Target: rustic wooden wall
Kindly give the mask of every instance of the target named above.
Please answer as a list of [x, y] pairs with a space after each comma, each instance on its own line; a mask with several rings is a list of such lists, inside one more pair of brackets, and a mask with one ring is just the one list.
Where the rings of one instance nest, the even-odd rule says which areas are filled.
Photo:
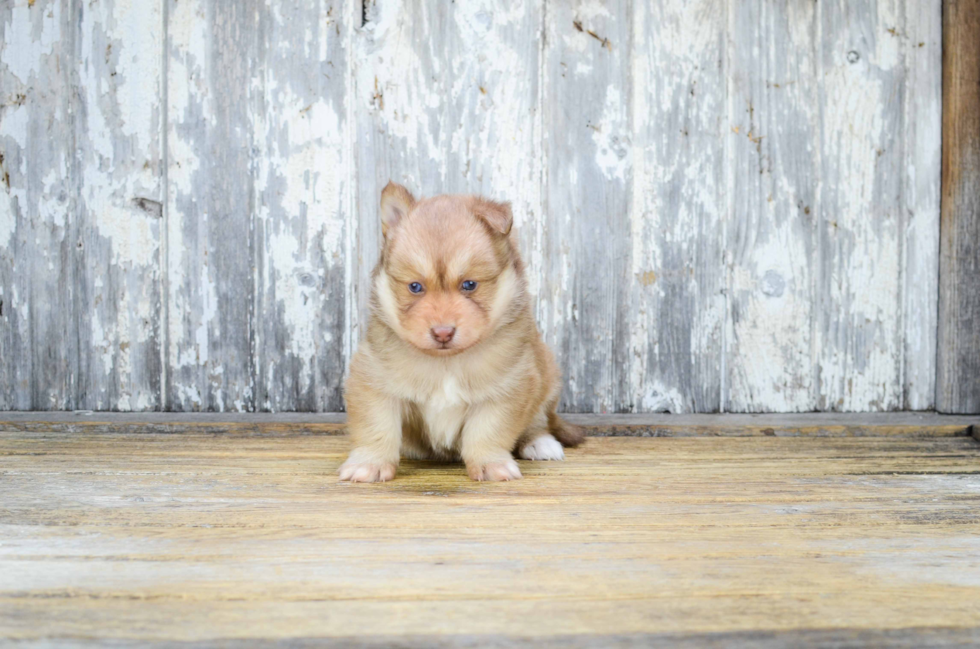
[[13, 0], [0, 5], [0, 409], [338, 410], [342, 374], [363, 326], [369, 274], [378, 249], [377, 196], [389, 177], [421, 193], [476, 191], [513, 202], [544, 336], [558, 354], [567, 379], [562, 406], [571, 411], [771, 411], [928, 409], [935, 405], [939, 250], [941, 7], [935, 0], [677, 0], [425, 2], [421, 0], [149, 0], [145, 1]]

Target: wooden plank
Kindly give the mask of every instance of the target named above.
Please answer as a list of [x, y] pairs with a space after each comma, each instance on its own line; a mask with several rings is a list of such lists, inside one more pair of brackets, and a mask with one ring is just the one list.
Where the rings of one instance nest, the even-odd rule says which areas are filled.
[[[773, 6], [769, 3], [737, 4], [732, 21], [732, 108], [734, 139], [733, 193], [737, 218], [731, 228], [729, 249], [734, 258], [726, 360], [730, 369], [727, 411], [876, 410], [931, 407], [933, 282], [936, 274], [934, 231], [937, 205], [935, 166], [935, 111], [939, 100], [925, 70], [935, 64], [936, 8], [895, 2]], [[755, 167], [739, 161], [752, 158]]]
[[193, 434], [261, 436], [336, 435], [345, 433], [346, 416], [342, 413], [163, 413], [5, 412], [0, 417], [0, 431], [51, 432], [57, 433], [146, 434]]
[[[586, 414], [565, 414], [568, 420], [586, 429], [589, 435], [601, 437], [618, 436], [654, 437], [733, 437], [756, 436], [801, 437], [968, 437], [980, 428], [980, 418], [973, 416], [938, 415], [934, 413], [893, 412], [864, 414], [844, 413], [746, 414], [709, 414], [669, 415], [653, 413], [600, 415]], [[20, 431], [158, 433], [205, 432], [212, 434], [284, 435], [337, 434], [343, 433], [347, 417], [342, 413], [102, 413], [79, 411], [72, 413], [44, 412], [8, 412], [0, 415], [0, 431]]]
[[348, 3], [319, 0], [313, 3], [296, 0], [287, 3], [267, 2], [258, 6], [257, 87], [250, 114], [254, 127], [256, 313], [254, 327], [255, 343], [256, 409], [274, 411], [326, 411], [343, 409], [341, 389], [346, 355], [347, 304], [345, 296], [349, 286], [346, 255], [351, 185], [347, 109], [347, 59]]
[[665, 3], [641, 2], [634, 3], [632, 68], [633, 82], [633, 189], [630, 210], [632, 259], [630, 300], [626, 306], [629, 328], [631, 410], [637, 412], [716, 412], [721, 406], [723, 331], [726, 314], [723, 222], [727, 217], [726, 159], [725, 155], [727, 96], [725, 69], [726, 4], [717, 0]]
[[[505, 633], [461, 634], [436, 635], [423, 633], [393, 637], [381, 635], [336, 637], [290, 637], [286, 643], [303, 647], [331, 643], [350, 649], [382, 649], [395, 645], [441, 649], [476, 646], [498, 649], [513, 649], [531, 647], [546, 649], [604, 649], [608, 647], [669, 647], [682, 649], [721, 646], [739, 649], [791, 649], [802, 646], [823, 647], [888, 647], [892, 649], [918, 649], [926, 646], [939, 649], [970, 647], [980, 642], [980, 630], [973, 628], [949, 628], [929, 626], [897, 629], [829, 629], [729, 631], [713, 633], [624, 633], [535, 636], [517, 636]], [[112, 642], [114, 647], [151, 647], [155, 649], [189, 649], [215, 646], [215, 641], [130, 641], [117, 639]], [[236, 638], [232, 644], [244, 645], [251, 649], [278, 648], [285, 644], [279, 639]], [[72, 642], [71, 647], [100, 647], [102, 643], [96, 640], [77, 640]], [[36, 646], [46, 647], [48, 643], [41, 641]], [[221, 639], [218, 644], [228, 644], [228, 639]], [[35, 646], [31, 641], [20, 646]]]
[[941, 148], [942, 81], [942, 75], [937, 72], [942, 69], [942, 2], [905, 2], [905, 37], [902, 41], [905, 66], [903, 121], [903, 191], [906, 220], [903, 236], [904, 259], [902, 263], [903, 280], [904, 408], [912, 410], [926, 410], [935, 408], [937, 319], [938, 309]]
[[542, 106], [544, 121], [544, 237], [539, 241], [543, 254], [538, 314], [546, 341], [555, 351], [566, 382], [559, 408], [569, 411], [598, 412], [628, 412], [633, 406], [630, 385], [630, 299], [637, 278], [632, 276], [632, 245], [625, 233], [632, 231], [631, 216], [633, 139], [631, 61], [633, 48], [629, 1], [624, 0], [602, 4], [578, 1], [548, 3], [545, 12]]
[[980, 422], [976, 417], [939, 415], [928, 413], [893, 412], [868, 414], [808, 413], [744, 415], [727, 414], [664, 416], [636, 415], [599, 416], [593, 415], [568, 415], [569, 420], [586, 429], [590, 436], [603, 437], [746, 437], [764, 436], [787, 437], [966, 437], [976, 435]]
[[903, 39], [907, 38], [899, 1], [878, 2], [866, 1], [819, 5], [819, 69], [823, 79], [819, 102], [824, 106], [819, 144], [821, 156], [818, 232], [819, 266], [816, 301], [816, 363], [819, 373], [818, 410], [879, 411], [903, 407], [902, 362], [903, 353], [901, 248], [907, 219], [901, 196], [905, 161], [902, 152]]
[[[370, 275], [381, 247], [378, 207], [381, 190], [389, 179], [406, 185], [416, 196], [446, 193], [480, 193], [512, 202], [515, 222], [528, 263], [535, 269], [543, 266], [537, 242], [544, 236], [540, 193], [539, 45], [542, 9], [542, 0], [515, 1], [504, 7], [488, 0], [462, 3], [380, 0], [365, 3], [364, 23], [355, 35], [356, 56], [351, 59], [356, 89], [357, 196], [351, 257], [356, 265], [356, 307], [352, 307], [352, 333], [354, 345], [364, 327], [371, 287]], [[529, 273], [533, 291], [538, 291], [536, 269]]]
[[75, 141], [78, 171], [76, 267], [72, 290], [79, 337], [75, 407], [102, 410], [155, 410], [161, 407], [161, 332], [163, 327], [161, 284], [161, 244], [164, 191], [163, 183], [162, 2], [130, 3], [99, 2], [89, 6], [75, 5], [76, 22], [79, 28]]
[[943, 4], [943, 111], [942, 208], [940, 271], [938, 352], [936, 408], [943, 412], [980, 413], [980, 269], [980, 43], [976, 37], [980, 26], [980, 3], [976, 0], [951, 0]]
[[818, 72], [818, 14], [823, 3], [775, 3], [757, 0], [730, 4], [728, 35], [729, 122], [728, 147], [731, 220], [726, 235], [726, 258], [730, 266], [728, 317], [726, 325], [724, 410], [738, 412], [790, 412], [815, 410], [816, 374], [813, 325], [818, 307], [814, 300], [816, 273], [815, 220], [820, 217], [819, 190], [822, 171], [819, 166], [820, 108], [815, 99], [824, 81]]
[[570, 451], [566, 463], [523, 463], [525, 480], [503, 484], [472, 483], [460, 465], [406, 461], [394, 482], [364, 486], [337, 482], [333, 474], [348, 449], [346, 439], [326, 437], [232, 437], [208, 435], [55, 434], [43, 432], [0, 434], [0, 470], [4, 507], [0, 514], [0, 636], [8, 642], [79, 641], [160, 642], [279, 642], [361, 636], [389, 644], [402, 634], [425, 638], [545, 638], [660, 633], [675, 638], [703, 634], [747, 634], [846, 633], [884, 639], [911, 629], [977, 629], [980, 595], [978, 487], [980, 448], [972, 439], [600, 439]]
[[75, 31], [67, 3], [50, 0], [31, 2], [3, 3], [0, 13], [0, 237], [0, 409], [72, 409], [78, 346], [71, 289], [75, 268], [77, 232], [73, 216], [78, 186], [72, 147], [73, 120], [72, 101]]
[[167, 104], [167, 201], [165, 213], [168, 290], [166, 409], [180, 410], [254, 410], [253, 360], [255, 292], [253, 272], [254, 225], [253, 94], [257, 45], [257, 13], [246, 3], [199, 0], [167, 0], [168, 23]]

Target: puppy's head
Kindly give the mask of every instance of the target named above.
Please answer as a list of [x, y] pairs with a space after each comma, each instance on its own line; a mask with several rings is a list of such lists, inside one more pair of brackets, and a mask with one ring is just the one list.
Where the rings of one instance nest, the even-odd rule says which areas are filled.
[[509, 205], [467, 195], [444, 195], [418, 201], [402, 186], [390, 182], [382, 192], [381, 213], [384, 247], [375, 285], [379, 316], [402, 338], [429, 355], [448, 356], [462, 352], [487, 337], [512, 315], [524, 293], [519, 259], [510, 237], [512, 215]]

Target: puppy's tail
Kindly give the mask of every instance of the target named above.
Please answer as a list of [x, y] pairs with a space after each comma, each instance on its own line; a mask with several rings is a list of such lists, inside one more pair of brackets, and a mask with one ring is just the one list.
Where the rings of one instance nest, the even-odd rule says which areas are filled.
[[565, 447], [574, 447], [580, 445], [585, 439], [585, 431], [580, 427], [569, 423], [560, 418], [554, 411], [548, 414], [548, 429], [550, 434], [554, 437]]

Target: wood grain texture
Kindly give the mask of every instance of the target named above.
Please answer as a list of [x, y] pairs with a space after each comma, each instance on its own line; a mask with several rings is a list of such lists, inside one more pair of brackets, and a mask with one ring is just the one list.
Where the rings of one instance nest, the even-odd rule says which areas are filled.
[[819, 391], [816, 406], [822, 410], [894, 410], [902, 407], [901, 247], [907, 214], [902, 201], [904, 159], [902, 154], [903, 64], [902, 40], [906, 38], [900, 1], [843, 3], [819, 6], [818, 70], [821, 77], [822, 128], [819, 143], [821, 184], [817, 227], [819, 268], [816, 289], [816, 343]]
[[345, 297], [349, 285], [346, 264], [351, 184], [348, 171], [352, 161], [348, 142], [346, 101], [348, 57], [346, 48], [349, 14], [346, 3], [321, 0], [312, 3], [298, 0], [293, 2], [269, 2], [258, 5], [256, 94], [251, 107], [254, 120], [255, 230], [256, 307], [254, 315], [256, 410], [336, 411], [342, 409], [341, 386], [347, 354], [345, 335], [348, 319]]
[[[461, 647], [479, 647], [489, 649], [512, 649], [530, 647], [545, 649], [586, 649], [666, 647], [676, 648], [729, 647], [740, 649], [791, 649], [802, 646], [824, 648], [873, 646], [894, 649], [918, 649], [925, 646], [941, 649], [970, 647], [980, 642], [980, 630], [974, 628], [917, 627], [894, 629], [837, 629], [757, 630], [708, 633], [663, 633], [559, 634], [542, 637], [530, 635], [517, 636], [503, 633], [463, 634], [436, 635], [431, 633], [401, 634], [395, 638], [383, 635], [335, 637], [273, 638], [241, 638], [201, 641], [113, 641], [113, 647], [151, 647], [155, 649], [182, 649], [230, 644], [251, 649], [292, 647], [311, 648], [330, 643], [349, 649], [386, 649], [391, 646], [442, 649]], [[100, 640], [85, 639], [72, 641], [70, 647], [102, 647]], [[50, 647], [51, 643], [45, 640], [17, 642], [18, 647]]]
[[629, 208], [631, 257], [629, 303], [621, 307], [629, 324], [630, 410], [638, 412], [713, 412], [721, 409], [723, 374], [724, 325], [726, 317], [724, 224], [727, 219], [727, 122], [725, 52], [726, 4], [715, 0], [695, 2], [633, 3], [632, 66], [633, 192]]
[[[362, 328], [379, 241], [377, 205], [380, 188], [391, 178], [420, 193], [477, 192], [512, 202], [540, 327], [564, 368], [563, 410], [580, 412], [879, 411], [935, 406], [939, 261], [940, 6], [929, 0], [773, 3], [725, 0], [596, 2], [438, 3], [403, 0], [227, 3], [216, 0], [155, 0], [145, 3], [14, 0], [1, 8], [0, 167], [0, 409], [86, 409], [210, 411], [328, 411], [342, 409], [341, 382]], [[943, 395], [976, 399], [976, 331], [967, 282], [975, 275], [975, 233], [946, 228], [946, 263], [966, 265], [947, 279]], [[960, 179], [975, 163], [948, 166], [947, 179]]]
[[980, 2], [975, 0], [959, 1], [954, 0], [943, 4], [943, 131], [942, 172], [943, 178], [936, 408], [943, 412], [980, 413], [980, 45], [976, 36], [980, 23]]
[[935, 118], [942, 113], [942, 75], [936, 72], [942, 69], [942, 3], [905, 2], [905, 37], [902, 41], [906, 72], [903, 111], [904, 180], [903, 187], [905, 222], [903, 237], [903, 302], [902, 306], [904, 357], [904, 407], [913, 411], [935, 408], [938, 298], [939, 231], [941, 148], [935, 144], [941, 141], [941, 120]]
[[186, 432], [178, 436], [33, 432], [0, 434], [0, 637], [9, 642], [117, 641], [121, 643], [237, 641], [276, 642], [362, 636], [393, 642], [398, 634], [449, 641], [469, 636], [536, 641], [559, 635], [576, 642], [613, 635], [658, 634], [670, 638], [727, 634], [777, 634], [789, 643], [795, 634], [864, 634], [865, 638], [975, 631], [980, 614], [980, 517], [978, 511], [980, 445], [967, 437], [926, 439], [592, 439], [561, 463], [522, 463], [525, 480], [503, 484], [472, 483], [461, 466], [407, 461], [394, 482], [369, 486], [338, 483], [333, 473], [348, 447], [346, 438], [298, 434], [272, 437]]
[[586, 1], [548, 3], [545, 12], [542, 105], [544, 121], [544, 218], [545, 238], [541, 245], [547, 262], [542, 268], [539, 317], [546, 341], [554, 349], [566, 383], [558, 409], [591, 412], [625, 412], [633, 408], [629, 385], [631, 319], [627, 308], [634, 281], [629, 240], [633, 150], [631, 57], [632, 53], [631, 4], [628, 0], [606, 3]]
[[253, 410], [255, 403], [253, 355], [255, 303], [253, 260], [255, 176], [253, 172], [254, 116], [251, 106], [256, 73], [258, 31], [255, 11], [245, 3], [212, 2], [208, 0], [168, 0], [167, 201], [166, 217], [168, 293], [166, 408], [176, 410]]
[[[664, 414], [660, 413], [608, 414], [567, 414], [563, 417], [586, 430], [587, 435], [601, 437], [735, 437], [758, 436], [797, 437], [976, 437], [980, 429], [980, 415], [942, 415], [931, 412], [849, 413], [824, 413], [760, 414]], [[88, 433], [114, 432], [148, 434], [153, 433], [178, 434], [186, 430], [212, 434], [227, 433], [274, 436], [293, 434], [341, 434], [345, 433], [346, 417], [343, 413], [163, 413], [43, 412], [6, 412], [0, 415], [0, 431]]]
[[102, 410], [156, 410], [161, 408], [161, 334], [164, 326], [161, 289], [163, 192], [162, 1], [136, 4], [125, 2], [101, 2], [85, 6], [73, 5], [79, 32], [76, 54], [75, 150], [77, 174], [75, 277], [71, 287], [77, 321], [78, 351], [75, 408]]
[[819, 212], [818, 205], [820, 114], [813, 99], [822, 82], [816, 66], [818, 3], [775, 3], [760, 0], [729, 5], [728, 104], [730, 127], [727, 135], [732, 217], [727, 224], [726, 255], [729, 265], [726, 347], [727, 388], [724, 409], [728, 411], [812, 411], [816, 404], [814, 319], [817, 311], [813, 289], [816, 256], [814, 222]]
[[75, 402], [75, 377], [78, 352], [73, 295], [78, 228], [74, 216], [77, 194], [78, 173], [72, 147], [75, 117], [72, 102], [74, 48], [76, 36], [68, 3], [52, 0], [1, 4], [0, 9], [0, 230], [0, 300], [3, 304], [0, 319], [0, 409], [72, 409]]
[[728, 251], [733, 258], [726, 358], [730, 382], [726, 411], [799, 411], [814, 410], [873, 411], [932, 407], [930, 392], [934, 373], [936, 246], [936, 122], [921, 118], [937, 112], [940, 98], [922, 69], [935, 65], [937, 26], [935, 7], [902, 3], [820, 3], [777, 6], [766, 3], [733, 4], [730, 107], [735, 138], [732, 188], [736, 219], [730, 228]]

